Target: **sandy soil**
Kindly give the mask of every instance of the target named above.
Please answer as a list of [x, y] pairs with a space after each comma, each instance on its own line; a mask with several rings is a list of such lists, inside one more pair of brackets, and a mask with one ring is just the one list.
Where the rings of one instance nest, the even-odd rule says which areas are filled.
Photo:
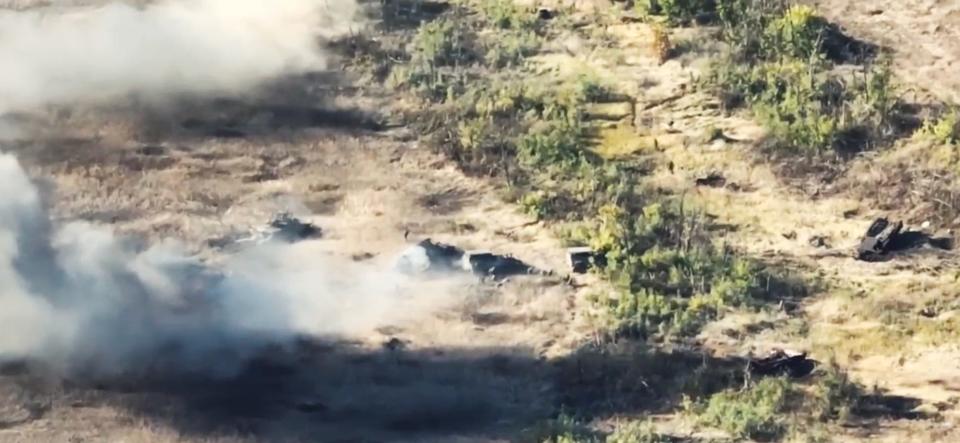
[[856, 37], [888, 47], [894, 51], [894, 63], [897, 75], [908, 85], [916, 89], [919, 99], [928, 94], [942, 101], [960, 104], [960, 78], [957, 74], [960, 69], [960, 3], [950, 0], [871, 1], [852, 2], [839, 0], [821, 0], [814, 2], [827, 18], [843, 26]]
[[[464, 247], [514, 255], [538, 268], [566, 273], [563, 248], [546, 230], [501, 201], [496, 190], [478, 179], [467, 178], [423, 147], [405, 130], [380, 128], [373, 112], [388, 106], [381, 98], [361, 96], [334, 72], [284, 80], [266, 87], [259, 95], [237, 99], [192, 102], [165, 109], [130, 108], [72, 109], [22, 117], [31, 134], [8, 147], [33, 175], [50, 183], [57, 217], [110, 224], [119, 232], [151, 239], [178, 238], [203, 257], [217, 258], [208, 241], [263, 225], [279, 210], [290, 210], [322, 227], [325, 237], [298, 245], [305, 259], [313, 254], [334, 255], [344, 263], [363, 262], [374, 279], [411, 243], [427, 237]], [[458, 438], [489, 440], [513, 434], [553, 414], [555, 368], [548, 360], [568, 354], [578, 339], [572, 316], [575, 291], [559, 277], [518, 277], [498, 287], [468, 279], [423, 282], [415, 296], [429, 303], [411, 304], [362, 330], [273, 353], [243, 377], [222, 384], [187, 380], [110, 380], [100, 384], [50, 379], [13, 368], [0, 375], [0, 441], [193, 441], [216, 440], [296, 441], [377, 439], [381, 440], [452, 441]], [[403, 349], [389, 350], [383, 347], [392, 338]]]

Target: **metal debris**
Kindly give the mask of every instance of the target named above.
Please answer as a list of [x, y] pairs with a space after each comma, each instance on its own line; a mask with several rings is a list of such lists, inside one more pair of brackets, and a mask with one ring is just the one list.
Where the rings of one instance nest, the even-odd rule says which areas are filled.
[[246, 233], [234, 233], [220, 238], [209, 240], [208, 245], [215, 248], [224, 249], [231, 249], [251, 245], [257, 245], [272, 241], [280, 241], [290, 243], [312, 238], [322, 237], [322, 230], [311, 223], [303, 221], [286, 212], [280, 212], [266, 226], [253, 229]]
[[567, 260], [572, 272], [582, 274], [587, 272], [592, 266], [602, 266], [603, 256], [595, 253], [590, 247], [573, 247], [567, 249]]
[[902, 222], [891, 223], [887, 218], [878, 218], [871, 224], [856, 251], [856, 258], [863, 261], [882, 261], [893, 252], [928, 246], [933, 248], [947, 250], [953, 249], [954, 242], [952, 237], [934, 237], [923, 231], [905, 229]]
[[762, 376], [788, 376], [794, 378], [798, 378], [803, 377], [811, 373], [816, 368], [816, 361], [807, 358], [806, 352], [790, 352], [780, 349], [775, 349], [766, 357], [758, 359], [751, 359], [748, 363], [748, 372], [753, 375]]
[[727, 181], [725, 177], [718, 173], [714, 172], [703, 178], [697, 178], [695, 181], [696, 186], [718, 187], [722, 187], [726, 185]]
[[488, 251], [465, 251], [455, 246], [434, 242], [430, 239], [426, 239], [409, 248], [401, 254], [397, 264], [397, 270], [409, 274], [415, 274], [438, 271], [442, 272], [465, 271], [484, 278], [490, 277], [497, 281], [501, 281], [509, 276], [529, 274], [551, 275], [551, 273], [537, 269], [510, 255], [498, 255]]
[[501, 280], [510, 276], [542, 273], [533, 267], [514, 257], [507, 255], [496, 255], [486, 251], [475, 251], [464, 254], [461, 263], [463, 269], [476, 275], [483, 277], [491, 277], [495, 280]]
[[402, 272], [410, 274], [437, 271], [450, 271], [458, 268], [460, 261], [464, 254], [463, 250], [454, 246], [435, 242], [428, 238], [407, 249], [401, 256], [397, 264], [397, 268]]
[[815, 235], [810, 237], [808, 241], [810, 245], [816, 248], [830, 248], [831, 246], [828, 237], [820, 235]]
[[322, 233], [321, 229], [310, 223], [302, 221], [288, 213], [284, 212], [279, 214], [271, 221], [270, 226], [273, 229], [272, 236], [281, 240], [289, 242], [294, 242], [303, 239], [319, 237]]
[[865, 261], [877, 261], [890, 250], [890, 246], [892, 242], [900, 233], [903, 227], [903, 222], [890, 223], [886, 218], [878, 218], [871, 224], [857, 249], [857, 259]]

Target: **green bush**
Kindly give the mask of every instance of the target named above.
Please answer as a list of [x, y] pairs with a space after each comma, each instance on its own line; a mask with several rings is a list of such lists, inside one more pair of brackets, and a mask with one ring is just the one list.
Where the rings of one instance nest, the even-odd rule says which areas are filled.
[[812, 394], [814, 416], [823, 421], [839, 420], [844, 422], [859, 406], [863, 397], [860, 387], [851, 381], [848, 375], [832, 362], [825, 370], [821, 372]]
[[614, 432], [607, 436], [605, 440], [606, 443], [669, 443], [671, 440], [657, 433], [651, 422], [634, 421], [629, 423], [618, 425]]
[[888, 64], [884, 62], [865, 68], [863, 75], [842, 76], [831, 72], [832, 65], [823, 53], [826, 23], [810, 6], [785, 7], [785, 2], [777, 0], [721, 0], [716, 7], [731, 51], [712, 68], [705, 83], [730, 107], [747, 104], [773, 136], [773, 146], [787, 152], [817, 154], [833, 150], [858, 151], [884, 140], [894, 133], [893, 118], [899, 107]]
[[713, 0], [639, 0], [635, 2], [635, 7], [643, 14], [658, 15], [667, 18], [670, 22], [680, 24], [689, 22], [701, 15], [713, 13], [716, 9], [716, 2]]
[[420, 27], [413, 41], [413, 59], [432, 64], [436, 66], [452, 65], [468, 58], [466, 35], [462, 27], [452, 20], [443, 19], [425, 23]]
[[714, 65], [705, 83], [730, 104], [745, 103], [751, 107], [754, 113], [775, 138], [778, 148], [797, 153], [821, 153], [832, 149], [856, 147], [870, 140], [882, 139], [893, 132], [892, 117], [900, 103], [894, 93], [888, 64], [875, 64], [862, 75], [848, 80], [824, 73], [817, 61], [803, 61], [796, 59], [766, 62], [750, 66], [736, 63], [728, 59]]
[[945, 145], [956, 145], [960, 144], [960, 110], [954, 108], [944, 114], [937, 119], [926, 121], [919, 131], [920, 136], [930, 139], [937, 143]]
[[557, 418], [545, 421], [526, 431], [519, 441], [533, 443], [599, 443], [595, 433], [575, 417], [566, 413], [561, 413]]
[[473, 58], [469, 45], [468, 34], [451, 19], [440, 19], [427, 23], [420, 27], [411, 44], [411, 54], [409, 62], [393, 70], [388, 79], [388, 85], [394, 87], [405, 87], [413, 89], [425, 97], [437, 101], [456, 96], [463, 91], [466, 83], [466, 73], [449, 67], [467, 62]]
[[764, 38], [765, 52], [772, 57], [786, 57], [804, 59], [808, 59], [818, 56], [821, 52], [824, 32], [826, 25], [825, 20], [815, 14], [815, 10], [811, 7], [804, 5], [795, 5], [786, 10], [781, 17], [772, 20], [765, 30]]
[[519, 199], [518, 203], [524, 212], [535, 217], [538, 221], [553, 218], [560, 214], [554, 209], [557, 196], [552, 191], [540, 191], [530, 192], [525, 194]]
[[517, 145], [519, 157], [522, 163], [529, 167], [557, 167], [562, 169], [574, 167], [584, 160], [584, 154], [582, 138], [583, 130], [577, 121], [555, 120], [541, 125], [519, 139]]
[[485, 61], [487, 65], [495, 68], [504, 68], [518, 66], [522, 63], [525, 58], [535, 53], [540, 45], [539, 37], [533, 31], [505, 31], [490, 39], [485, 56]]
[[525, 30], [532, 30], [536, 28], [538, 21], [537, 16], [533, 11], [528, 8], [523, 7], [513, 0], [482, 0], [479, 8], [489, 23], [498, 28], [502, 29]]
[[592, 226], [582, 228], [573, 236], [587, 243], [605, 258], [604, 272], [619, 289], [611, 296], [594, 297], [593, 301], [607, 316], [605, 322], [615, 335], [647, 336], [654, 333], [688, 335], [696, 333], [704, 323], [718, 317], [725, 308], [751, 305], [760, 290], [760, 281], [763, 271], [750, 262], [736, 257], [728, 251], [718, 250], [707, 237], [696, 213], [684, 213], [674, 204], [653, 203], [636, 212], [615, 204], [602, 207]]
[[792, 388], [787, 380], [780, 378], [766, 378], [747, 389], [740, 391], [725, 391], [715, 394], [704, 404], [693, 405], [690, 412], [694, 413], [701, 424], [715, 427], [730, 433], [736, 438], [766, 439], [771, 440], [781, 436], [787, 428], [781, 415], [786, 409], [788, 397]]

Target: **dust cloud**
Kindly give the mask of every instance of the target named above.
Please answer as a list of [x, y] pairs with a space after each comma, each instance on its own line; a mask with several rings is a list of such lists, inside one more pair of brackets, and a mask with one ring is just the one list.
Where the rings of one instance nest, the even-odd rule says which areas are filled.
[[185, 372], [229, 376], [267, 346], [290, 344], [303, 337], [334, 336], [367, 332], [386, 321], [404, 321], [452, 300], [443, 286], [431, 288], [391, 269], [320, 252], [306, 243], [270, 242], [244, 250], [211, 265], [190, 256], [177, 241], [166, 241], [146, 247], [114, 235], [108, 228], [78, 221], [60, 224], [51, 221], [43, 195], [13, 156], [0, 154], [0, 227], [0, 356], [0, 361], [38, 361], [62, 373], [107, 376], [144, 371]]
[[329, 60], [319, 48], [320, 41], [348, 33], [357, 23], [357, 4], [352, 0], [169, 0], [140, 6], [117, 2], [88, 7], [0, 10], [0, 60], [4, 67], [0, 72], [0, 114], [51, 104], [96, 103], [128, 98], [162, 101], [178, 95], [225, 94], [241, 92], [269, 78], [322, 68]]
[[[265, 346], [292, 342], [305, 335], [342, 334], [371, 327], [385, 319], [396, 320], [416, 312], [416, 304], [403, 297], [404, 277], [392, 271], [320, 254], [298, 245], [268, 244], [242, 252], [212, 266], [192, 257], [175, 240], [144, 247], [114, 235], [108, 228], [83, 222], [52, 222], [47, 197], [12, 155], [0, 154], [0, 358], [0, 362], [33, 360], [68, 374], [109, 375], [159, 369], [229, 375]], [[43, 108], [48, 105], [107, 102], [132, 96], [160, 101], [178, 94], [235, 94], [274, 77], [322, 68], [326, 60], [317, 41], [347, 31], [357, 10], [352, 0], [170, 0], [137, 7], [122, 3], [62, 10], [0, 11], [0, 113]]]

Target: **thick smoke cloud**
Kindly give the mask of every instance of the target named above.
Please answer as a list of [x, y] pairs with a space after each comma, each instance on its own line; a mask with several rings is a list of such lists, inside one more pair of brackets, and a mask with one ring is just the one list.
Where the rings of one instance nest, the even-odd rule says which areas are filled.
[[356, 25], [357, 5], [351, 0], [168, 0], [141, 7], [119, 2], [87, 8], [14, 10], [0, 11], [0, 104], [0, 113], [47, 104], [108, 101], [133, 95], [139, 98], [159, 100], [178, 94], [228, 93], [242, 91], [268, 78], [323, 67], [327, 59], [318, 49], [319, 39], [342, 35]]
[[[198, 262], [172, 240], [143, 249], [113, 235], [107, 228], [82, 222], [52, 223], [45, 198], [12, 155], [0, 154], [0, 297], [0, 362], [15, 359], [37, 360], [68, 373], [113, 374], [172, 366], [177, 370], [228, 374], [265, 344], [286, 342], [303, 335], [349, 333], [417, 313], [417, 303], [400, 297], [404, 279], [389, 271], [378, 271], [294, 245], [268, 245], [243, 252], [214, 267]], [[132, 95], [157, 100], [179, 94], [237, 93], [274, 77], [322, 67], [326, 59], [318, 49], [318, 39], [347, 31], [356, 8], [352, 0], [170, 0], [137, 7], [121, 3], [62, 11], [37, 10], [0, 12], [0, 113], [35, 109], [51, 104], [107, 102]], [[428, 306], [435, 301], [421, 294], [416, 298]]]
[[0, 236], [0, 352], [2, 360], [39, 360], [67, 373], [84, 373], [102, 376], [142, 370], [172, 370], [227, 375], [266, 344], [288, 343], [299, 337], [364, 332], [384, 321], [401, 321], [443, 301], [445, 290], [430, 291], [418, 284], [416, 297], [405, 297], [407, 279], [394, 272], [324, 255], [311, 248], [272, 242], [243, 252], [212, 268], [185, 254], [175, 242], [160, 243], [143, 250], [113, 235], [108, 229], [81, 222], [52, 226], [41, 195], [14, 157], [0, 154]]

